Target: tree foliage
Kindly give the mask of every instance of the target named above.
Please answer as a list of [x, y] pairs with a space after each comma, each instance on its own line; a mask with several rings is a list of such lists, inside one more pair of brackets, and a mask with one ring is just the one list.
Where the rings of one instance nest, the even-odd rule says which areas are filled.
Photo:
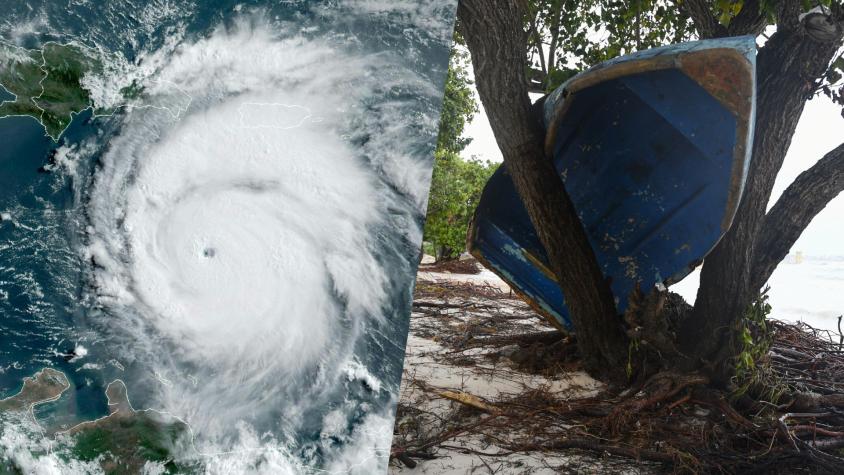
[[[690, 40], [698, 36], [689, 13], [689, 3], [699, 3], [708, 8], [719, 36], [753, 33], [768, 25], [775, 25], [781, 2], [774, 0], [753, 0], [753, 5], [741, 16], [746, 0], [717, 0], [710, 2], [693, 2], [657, 0], [533, 0], [528, 3], [525, 29], [528, 35], [527, 48], [528, 74], [533, 92], [550, 92], [578, 72], [603, 61], [639, 50]], [[814, 96], [822, 94], [844, 107], [844, 50], [833, 61], [825, 75], [815, 79]], [[800, 1], [803, 12], [815, 10], [816, 14], [822, 15], [841, 8], [834, 0]], [[746, 13], [756, 8], [759, 13], [752, 18]]]
[[495, 164], [473, 160], [464, 160], [454, 150], [442, 149], [437, 151], [431, 185], [428, 212], [425, 228], [426, 239], [434, 245], [437, 259], [447, 259], [457, 257], [464, 250], [468, 225], [480, 198], [484, 185], [496, 168]]
[[462, 137], [465, 127], [479, 110], [471, 89], [472, 83], [468, 73], [468, 55], [456, 40], [450, 54], [449, 67], [446, 78], [437, 145], [437, 151], [443, 151], [447, 150], [458, 154], [471, 142], [470, 138]]
[[694, 32], [688, 14], [664, 1], [658, 0], [534, 0], [529, 2], [525, 28], [528, 33], [528, 71], [533, 92], [550, 92], [576, 73], [600, 62], [638, 50], [688, 40]]
[[464, 129], [478, 110], [471, 86], [467, 65], [467, 54], [457, 40], [452, 51], [446, 81], [435, 160], [424, 235], [425, 240], [433, 245], [438, 259], [448, 259], [456, 257], [464, 250], [468, 225], [486, 182], [494, 171], [497, 165], [477, 160], [464, 160], [459, 156], [472, 139], [463, 136]]

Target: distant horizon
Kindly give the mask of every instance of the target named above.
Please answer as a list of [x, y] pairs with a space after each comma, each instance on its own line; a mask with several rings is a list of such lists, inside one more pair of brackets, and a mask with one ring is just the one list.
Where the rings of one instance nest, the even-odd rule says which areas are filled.
[[799, 252], [801, 253], [804, 259], [815, 260], [831, 260], [836, 261], [840, 260], [844, 261], [844, 252], [837, 254], [828, 254], [808, 253], [801, 250], [793, 250], [788, 253], [781, 263], [786, 263], [786, 259], [795, 255]]

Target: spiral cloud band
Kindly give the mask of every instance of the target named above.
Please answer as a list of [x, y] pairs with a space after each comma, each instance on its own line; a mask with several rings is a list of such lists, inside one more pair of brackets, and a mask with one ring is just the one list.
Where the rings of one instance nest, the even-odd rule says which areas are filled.
[[[87, 230], [85, 258], [93, 263], [92, 281], [99, 310], [91, 315], [89, 324], [104, 336], [100, 344], [132, 374], [124, 378], [138, 405], [169, 412], [190, 424], [200, 453], [215, 454], [212, 465], [229, 472], [244, 464], [254, 468], [258, 452], [267, 473], [284, 473], [309, 464], [365, 467], [373, 454], [386, 454], [407, 324], [405, 311], [421, 234], [420, 226], [429, 180], [439, 87], [404, 64], [399, 54], [371, 53], [351, 43], [295, 31], [278, 32], [252, 17], [216, 31], [205, 39], [184, 43], [165, 59], [146, 85], [144, 103], [113, 120], [119, 131], [101, 157], [86, 197]], [[315, 429], [323, 434], [317, 441], [301, 441]], [[255, 435], [265, 431], [273, 435], [269, 440]]]

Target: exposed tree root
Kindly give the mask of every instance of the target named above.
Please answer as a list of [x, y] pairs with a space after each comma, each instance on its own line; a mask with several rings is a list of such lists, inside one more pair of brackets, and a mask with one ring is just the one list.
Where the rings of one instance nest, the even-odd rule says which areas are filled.
[[[540, 387], [495, 399], [483, 398], [484, 409], [454, 401], [450, 414], [432, 414], [415, 407], [400, 406], [393, 458], [423, 460], [437, 455], [446, 448], [485, 457], [506, 457], [522, 453], [565, 454], [591, 453], [599, 457], [647, 462], [649, 472], [692, 473], [844, 473], [844, 358], [839, 335], [798, 324], [768, 321], [773, 340], [767, 355], [757, 362], [756, 378], [747, 385], [738, 380], [731, 391], [711, 388], [705, 376], [662, 370], [621, 395], [607, 390], [588, 397], [575, 397]], [[545, 332], [524, 332], [517, 318], [529, 318], [530, 312], [524, 305], [496, 292], [488, 298], [479, 296], [476, 288], [460, 284], [440, 283], [421, 287], [422, 301], [448, 302], [448, 306], [419, 305], [414, 309], [436, 328], [437, 343], [448, 348], [447, 359], [468, 358], [470, 365], [482, 361], [508, 361], [497, 372], [513, 370], [525, 354], [535, 353], [533, 364], [546, 364], [542, 375], [566, 374], [577, 366], [575, 355], [573, 337], [553, 338]], [[416, 387], [420, 388], [437, 400], [444, 389], [420, 383]], [[457, 318], [476, 324], [452, 324]], [[460, 398], [475, 401], [470, 392]], [[479, 443], [465, 445], [467, 437]], [[498, 329], [494, 335], [487, 332], [489, 327]], [[553, 348], [555, 359], [546, 357]]]
[[608, 428], [612, 434], [616, 435], [629, 425], [630, 421], [635, 418], [643, 411], [669, 401], [681, 391], [694, 386], [708, 384], [708, 378], [697, 375], [686, 375], [670, 372], [661, 372], [651, 377], [645, 384], [640, 392], [641, 396], [632, 397], [615, 406], [607, 419]]

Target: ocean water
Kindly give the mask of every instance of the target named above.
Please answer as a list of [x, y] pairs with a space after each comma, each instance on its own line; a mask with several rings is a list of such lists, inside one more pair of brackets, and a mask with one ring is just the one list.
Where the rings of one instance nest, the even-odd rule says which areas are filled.
[[[78, 232], [82, 223], [71, 180], [64, 175], [39, 172], [56, 148], [39, 124], [29, 117], [0, 118], [0, 171], [0, 211], [4, 218], [0, 224], [0, 341], [0, 395], [6, 396], [19, 390], [24, 377], [29, 377], [44, 366], [53, 366], [66, 372], [75, 382], [82, 396], [74, 409], [83, 419], [100, 414], [105, 410], [105, 399], [100, 386], [85, 383], [86, 374], [77, 372], [64, 356], [74, 349], [81, 335], [76, 323], [84, 310], [77, 305], [83, 292], [83, 266], [77, 251], [80, 241]], [[78, 116], [67, 136], [82, 136], [91, 133], [91, 127], [83, 124], [89, 113]]]
[[[768, 282], [770, 299], [769, 303], [773, 306], [772, 316], [787, 321], [803, 321], [816, 328], [838, 332], [838, 316], [844, 316], [844, 256], [819, 256], [807, 255], [798, 261], [792, 256], [781, 263]], [[844, 330], [844, 321], [841, 328]]]
[[[807, 254], [798, 259], [793, 252], [776, 269], [769, 280], [769, 302], [772, 307], [771, 318], [792, 322], [803, 321], [816, 328], [838, 332], [838, 316], [844, 315], [844, 256]], [[680, 294], [689, 302], [694, 302], [699, 282], [699, 270], [697, 270], [670, 289]]]
[[[37, 121], [24, 117], [0, 118], [0, 394], [0, 398], [17, 393], [24, 379], [47, 365], [65, 372], [72, 387], [58, 402], [39, 407], [35, 414], [43, 428], [61, 429], [108, 414], [104, 386], [117, 378], [125, 382], [133, 408], [159, 410], [188, 422], [194, 436], [191, 453], [213, 473], [295, 473], [318, 470], [371, 473], [386, 466], [409, 319], [411, 298], [456, 1], [427, 2], [350, 0], [318, 2], [72, 2], [12, 2], [0, 25], [0, 40], [32, 49], [47, 41], [76, 42], [99, 52], [106, 67], [90, 84], [95, 101], [115, 109], [114, 115], [95, 117], [89, 110], [77, 116], [57, 144], [47, 137]], [[118, 91], [133, 82], [144, 90], [136, 102], [121, 101]], [[11, 457], [44, 441], [0, 447], [0, 454]], [[33, 464], [55, 465], [61, 461], [36, 454]]]

